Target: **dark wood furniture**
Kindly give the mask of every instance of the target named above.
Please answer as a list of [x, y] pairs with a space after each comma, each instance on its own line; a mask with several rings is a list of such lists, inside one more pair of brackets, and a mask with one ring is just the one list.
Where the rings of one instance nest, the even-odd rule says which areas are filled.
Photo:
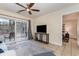
[[45, 43], [49, 44], [47, 43], [49, 43], [49, 34], [45, 33], [35, 33], [35, 40]]

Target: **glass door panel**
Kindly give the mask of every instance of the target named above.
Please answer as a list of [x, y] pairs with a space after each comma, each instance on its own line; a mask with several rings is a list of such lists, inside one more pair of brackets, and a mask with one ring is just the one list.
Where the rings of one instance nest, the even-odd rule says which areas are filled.
[[21, 22], [16, 22], [16, 41], [26, 40], [27, 36], [27, 23]]
[[0, 19], [0, 41], [2, 41], [7, 42], [8, 40], [8, 42], [11, 41], [15, 40], [15, 21], [9, 19], [1, 18]]

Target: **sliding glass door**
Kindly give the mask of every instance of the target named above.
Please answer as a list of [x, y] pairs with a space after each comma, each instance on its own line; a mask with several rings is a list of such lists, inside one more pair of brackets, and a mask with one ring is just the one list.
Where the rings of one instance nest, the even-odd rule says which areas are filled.
[[[6, 19], [6, 18], [0, 18], [0, 41], [3, 41], [7, 43], [9, 42], [23, 41], [23, 40], [27, 40], [28, 36], [27, 34], [28, 32], [27, 32], [27, 25], [29, 25], [27, 24], [28, 22], [25, 21], [22, 21], [22, 20], [21, 21], [20, 20], [19, 21], [17, 20], [17, 21], [11, 19]], [[20, 22], [19, 22], [20, 21]]]
[[0, 18], [0, 41], [8, 42], [11, 41], [15, 40], [15, 22], [13, 20], [2, 18]]
[[16, 40], [18, 41], [22, 41], [27, 39], [27, 23], [25, 22], [16, 22]]

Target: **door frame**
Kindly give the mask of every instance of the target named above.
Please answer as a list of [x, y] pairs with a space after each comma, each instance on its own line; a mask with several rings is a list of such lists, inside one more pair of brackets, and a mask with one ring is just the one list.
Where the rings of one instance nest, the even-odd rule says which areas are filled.
[[[79, 12], [71, 12], [71, 13], [67, 13], [62, 15], [62, 26], [64, 21], [64, 17], [65, 15], [72, 14], [72, 13], [79, 13]], [[77, 47], [79, 45], [79, 43], [78, 43], [78, 32], [77, 32], [77, 41], [76, 41], [77, 42]], [[78, 17], [77, 22], [78, 22], [79, 17]], [[63, 40], [62, 40], [62, 45], [63, 45]], [[78, 26], [78, 24], [76, 26]], [[64, 28], [62, 27], [62, 28]], [[63, 32], [62, 33], [63, 34]], [[63, 30], [63, 29], [62, 29]], [[78, 30], [78, 29], [77, 30]]]
[[[28, 32], [28, 20], [17, 19], [15, 22], [15, 40], [15, 42], [17, 38], [16, 37], [17, 30], [16, 32], [17, 29], [16, 28], [17, 27], [16, 24], [18, 22], [27, 23], [27, 34]], [[27, 40], [28, 38], [28, 33], [27, 35]]]
[[[24, 22], [25, 23], [26, 21], [27, 25], [27, 33], [28, 31], [28, 20], [22, 19], [20, 19], [9, 17], [1, 15], [0, 14], [0, 18], [4, 19], [13, 20], [15, 23], [15, 30], [14, 28], [15, 32], [15, 38], [14, 42], [17, 42], [15, 41], [16, 39], [16, 22]], [[27, 40], [28, 38], [28, 33], [27, 35]]]

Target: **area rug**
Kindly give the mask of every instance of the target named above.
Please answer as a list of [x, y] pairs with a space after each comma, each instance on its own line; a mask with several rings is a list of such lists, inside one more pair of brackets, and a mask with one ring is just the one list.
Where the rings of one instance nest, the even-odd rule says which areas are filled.
[[56, 55], [51, 52], [44, 52], [46, 53], [42, 53], [34, 55], [35, 56], [54, 56]]
[[53, 53], [53, 51], [49, 49], [41, 47], [41, 46], [38, 42], [29, 40], [25, 41], [21, 42], [23, 41], [19, 42], [15, 43], [17, 44], [14, 43], [13, 45], [13, 43], [9, 45], [8, 43], [8, 48], [9, 50], [14, 49], [16, 52], [17, 56], [55, 56]]

